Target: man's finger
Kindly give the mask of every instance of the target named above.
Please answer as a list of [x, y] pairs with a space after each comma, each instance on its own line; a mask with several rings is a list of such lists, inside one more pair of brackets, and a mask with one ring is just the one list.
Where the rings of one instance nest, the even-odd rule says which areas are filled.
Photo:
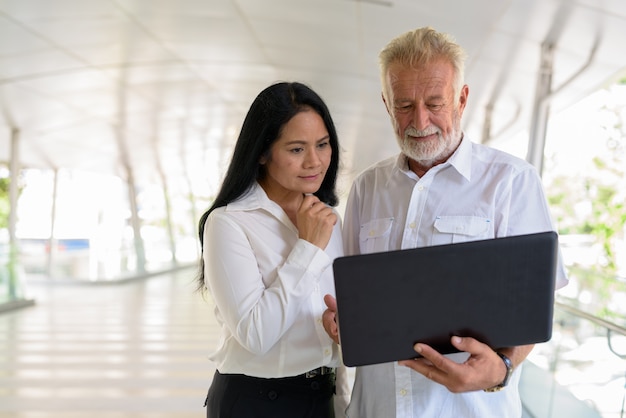
[[420, 343], [414, 345], [414, 350], [436, 368], [445, 372], [455, 363], [448, 359], [443, 355], [428, 345]]
[[324, 296], [324, 301], [327, 307], [331, 310], [335, 312], [336, 312], [337, 309], [337, 305], [336, 300], [332, 295], [328, 294]]

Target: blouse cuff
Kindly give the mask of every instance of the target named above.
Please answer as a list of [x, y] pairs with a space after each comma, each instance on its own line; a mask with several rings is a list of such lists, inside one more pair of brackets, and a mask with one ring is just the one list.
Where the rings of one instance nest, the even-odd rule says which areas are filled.
[[287, 258], [287, 264], [292, 264], [295, 266], [307, 271], [311, 274], [319, 277], [323, 271], [331, 265], [332, 261], [331, 257], [326, 252], [315, 245], [300, 238]]

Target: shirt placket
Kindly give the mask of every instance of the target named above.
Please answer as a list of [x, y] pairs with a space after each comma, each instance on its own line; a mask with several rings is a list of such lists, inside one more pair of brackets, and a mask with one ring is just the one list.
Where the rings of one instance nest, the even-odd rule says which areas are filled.
[[407, 210], [401, 246], [401, 249], [405, 249], [416, 248], [419, 243], [419, 233], [420, 225], [426, 204], [429, 190], [433, 180], [434, 176], [430, 175], [426, 175], [418, 180], [413, 188], [409, 205]]
[[[429, 189], [432, 183], [434, 175], [428, 175], [419, 179], [414, 186], [412, 192], [410, 201], [407, 209], [401, 246], [401, 249], [408, 249], [418, 247], [419, 230], [426, 203]], [[401, 417], [413, 417], [413, 392], [411, 375], [413, 372], [409, 368], [395, 364], [394, 367], [395, 374], [396, 416]]]
[[395, 392], [396, 400], [396, 417], [413, 417], [413, 404], [412, 391], [411, 369], [405, 366], [401, 366], [396, 363], [393, 364], [394, 370], [396, 390]]

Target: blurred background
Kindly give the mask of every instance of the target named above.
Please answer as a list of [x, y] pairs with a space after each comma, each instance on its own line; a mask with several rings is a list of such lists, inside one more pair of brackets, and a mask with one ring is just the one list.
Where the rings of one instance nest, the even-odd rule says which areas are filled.
[[380, 94], [377, 54], [392, 37], [424, 25], [452, 34], [467, 51], [466, 78], [470, 93], [462, 127], [471, 140], [498, 148], [528, 160], [541, 171], [571, 282], [557, 293], [553, 340], [537, 346], [524, 366], [522, 392], [527, 417], [625, 417], [626, 373], [626, 5], [622, 0], [306, 0], [0, 0], [0, 330], [0, 417], [143, 416], [201, 416], [204, 396], [214, 370], [206, 357], [217, 342], [211, 300], [193, 292], [199, 248], [196, 223], [216, 194], [245, 113], [258, 91], [277, 81], [302, 81], [322, 95], [335, 120], [341, 144], [340, 213], [353, 177], [376, 160], [398, 153], [396, 142]]

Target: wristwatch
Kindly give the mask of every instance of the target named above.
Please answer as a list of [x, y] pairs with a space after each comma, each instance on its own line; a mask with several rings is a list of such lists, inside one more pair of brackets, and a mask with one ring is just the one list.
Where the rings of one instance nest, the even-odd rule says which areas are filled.
[[500, 357], [503, 361], [506, 367], [506, 374], [502, 383], [490, 388], [484, 389], [485, 392], [496, 392], [502, 390], [508, 383], [511, 376], [513, 372], [513, 365], [510, 359], [505, 355], [499, 352], [496, 352]]

